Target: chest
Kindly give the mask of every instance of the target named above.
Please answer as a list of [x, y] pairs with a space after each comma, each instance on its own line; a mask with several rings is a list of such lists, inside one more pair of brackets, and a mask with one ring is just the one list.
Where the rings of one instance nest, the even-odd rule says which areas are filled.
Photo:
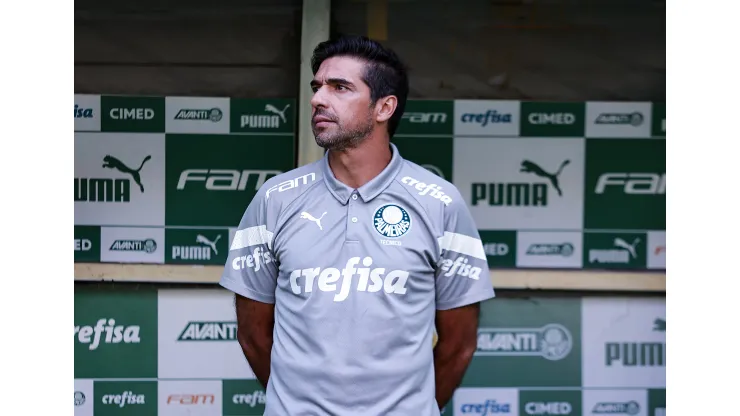
[[366, 204], [360, 197], [351, 196], [346, 206], [330, 197], [305, 202], [285, 212], [279, 231], [275, 238], [274, 251], [280, 267], [279, 286], [300, 297], [308, 297], [324, 293], [333, 295], [335, 301], [343, 301], [355, 292], [376, 293], [380, 296], [403, 295], [432, 291], [434, 286], [434, 275], [438, 246], [433, 222], [423, 210], [408, 202], [385, 197], [381, 195]]

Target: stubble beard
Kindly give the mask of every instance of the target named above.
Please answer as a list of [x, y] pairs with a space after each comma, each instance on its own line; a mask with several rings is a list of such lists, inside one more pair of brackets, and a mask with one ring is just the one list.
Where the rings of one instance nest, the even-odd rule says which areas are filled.
[[335, 122], [334, 131], [325, 131], [318, 133], [315, 128], [313, 131], [317, 145], [327, 150], [341, 151], [357, 147], [369, 136], [373, 128], [373, 123], [371, 118], [371, 114], [368, 114], [365, 120], [348, 130], [338, 123]]

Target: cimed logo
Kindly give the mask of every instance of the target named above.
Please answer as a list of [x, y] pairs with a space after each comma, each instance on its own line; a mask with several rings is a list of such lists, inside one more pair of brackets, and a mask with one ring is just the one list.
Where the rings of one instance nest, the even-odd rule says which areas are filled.
[[403, 208], [395, 204], [387, 204], [380, 207], [375, 211], [373, 220], [375, 229], [382, 235], [389, 238], [395, 238], [400, 237], [407, 233], [411, 226], [411, 220], [407, 211]]

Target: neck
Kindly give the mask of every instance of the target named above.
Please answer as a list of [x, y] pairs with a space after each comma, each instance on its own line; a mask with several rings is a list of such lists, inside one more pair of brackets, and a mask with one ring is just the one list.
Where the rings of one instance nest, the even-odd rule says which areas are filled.
[[341, 182], [354, 189], [359, 188], [374, 178], [386, 168], [392, 157], [392, 153], [388, 140], [384, 140], [369, 138], [356, 147], [338, 151], [330, 150], [328, 157], [329, 165], [336, 178]]

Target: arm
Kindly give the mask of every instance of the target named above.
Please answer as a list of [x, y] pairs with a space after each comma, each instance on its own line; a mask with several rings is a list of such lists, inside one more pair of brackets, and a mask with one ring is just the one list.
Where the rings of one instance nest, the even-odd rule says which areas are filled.
[[480, 303], [495, 296], [494, 290], [489, 277], [489, 270], [485, 253], [477, 228], [471, 215], [461, 196], [457, 194], [444, 214], [444, 234], [439, 238], [440, 254], [436, 272], [436, 305], [437, 311], [435, 321], [438, 337], [434, 353], [436, 396], [438, 406], [442, 409], [452, 398], [455, 390], [460, 384], [477, 348], [477, 334]]
[[228, 258], [219, 285], [235, 293], [235, 302], [237, 322], [237, 339], [252, 371], [266, 389], [270, 373], [271, 353], [273, 338], [275, 292], [278, 273], [278, 269], [272, 247], [274, 224], [273, 213], [268, 210], [265, 202], [263, 190], [260, 190], [248, 206], [231, 243]]
[[274, 305], [253, 300], [240, 295], [236, 293], [237, 339], [248, 362], [259, 382], [267, 389], [270, 372], [270, 361], [273, 338], [274, 314]]
[[455, 390], [459, 385], [471, 361], [477, 345], [477, 336], [479, 303], [472, 304], [448, 310], [437, 310], [435, 324], [438, 333], [439, 339], [434, 350], [434, 359], [436, 390], [436, 400], [441, 410], [450, 401]]

